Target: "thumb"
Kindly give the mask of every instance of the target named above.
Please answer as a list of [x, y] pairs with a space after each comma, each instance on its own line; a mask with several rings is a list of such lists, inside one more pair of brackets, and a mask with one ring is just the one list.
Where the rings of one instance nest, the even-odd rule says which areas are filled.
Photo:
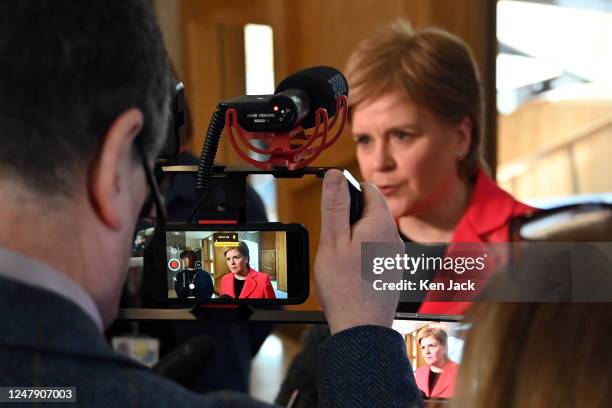
[[350, 199], [347, 182], [341, 172], [336, 169], [329, 169], [324, 176], [321, 204], [321, 229], [320, 244], [324, 243], [328, 245], [342, 239], [346, 239], [350, 237], [350, 226], [349, 221], [350, 203]]
[[360, 183], [364, 194], [364, 207], [361, 218], [379, 218], [385, 216], [390, 216], [388, 206], [381, 192], [371, 183]]

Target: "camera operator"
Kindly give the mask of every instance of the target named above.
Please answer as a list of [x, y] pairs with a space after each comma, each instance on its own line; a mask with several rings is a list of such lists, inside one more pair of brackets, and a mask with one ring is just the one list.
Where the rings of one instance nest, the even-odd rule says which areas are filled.
[[[76, 401], [84, 406], [264, 406], [245, 395], [228, 392], [199, 396], [153, 374], [144, 367], [111, 351], [101, 333], [115, 318], [138, 215], [147, 195], [147, 174], [167, 128], [170, 87], [166, 53], [150, 2], [144, 0], [98, 1], [57, 0], [52, 1], [4, 1], [0, 7], [0, 198], [0, 333], [1, 387], [76, 387]], [[338, 171], [326, 175], [322, 203], [323, 227], [315, 271], [319, 294], [333, 335], [320, 349], [321, 399], [325, 406], [419, 405], [418, 393], [400, 335], [389, 329], [398, 297], [374, 304], [363, 304], [358, 279], [360, 241], [400, 241], [381, 194], [365, 185], [366, 206], [362, 220], [351, 229], [348, 222], [348, 187]]]

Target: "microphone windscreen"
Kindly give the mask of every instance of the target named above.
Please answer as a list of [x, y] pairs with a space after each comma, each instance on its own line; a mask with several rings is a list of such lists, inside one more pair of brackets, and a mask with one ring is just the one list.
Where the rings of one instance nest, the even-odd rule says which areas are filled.
[[330, 118], [336, 114], [336, 100], [338, 96], [343, 95], [348, 96], [348, 82], [342, 73], [338, 70], [332, 67], [326, 66], [318, 66], [307, 68], [297, 72], [284, 79], [276, 88], [275, 93], [282, 92], [291, 89], [297, 89], [307, 94], [310, 100], [310, 111], [301, 124], [305, 128], [312, 128], [315, 124], [315, 113], [318, 108], [325, 108]]

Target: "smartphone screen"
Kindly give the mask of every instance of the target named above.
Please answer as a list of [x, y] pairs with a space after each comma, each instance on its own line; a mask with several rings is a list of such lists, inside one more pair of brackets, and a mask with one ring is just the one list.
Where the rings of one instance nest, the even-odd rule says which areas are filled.
[[468, 323], [456, 322], [424, 321], [406, 320], [395, 320], [392, 328], [401, 334], [406, 345], [406, 353], [413, 369], [418, 387], [424, 399], [448, 399], [453, 397], [458, 369], [462, 358], [465, 336], [469, 327]]
[[288, 299], [287, 249], [287, 235], [285, 231], [166, 231], [167, 282], [168, 298], [214, 299], [218, 298], [235, 299]]
[[304, 301], [308, 296], [309, 280], [308, 234], [302, 226], [295, 224], [266, 223], [225, 226], [208, 225], [168, 224], [165, 230], [150, 246], [144, 260], [149, 292], [154, 299], [163, 302], [192, 304], [209, 302], [240, 303], [296, 304]]

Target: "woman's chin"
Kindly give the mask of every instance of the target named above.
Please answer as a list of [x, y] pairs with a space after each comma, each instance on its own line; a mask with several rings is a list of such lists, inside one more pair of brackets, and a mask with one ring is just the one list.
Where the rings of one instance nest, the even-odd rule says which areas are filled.
[[410, 207], [403, 205], [389, 205], [389, 209], [392, 216], [396, 221], [403, 217], [406, 217], [411, 215], [412, 214], [411, 209]]

